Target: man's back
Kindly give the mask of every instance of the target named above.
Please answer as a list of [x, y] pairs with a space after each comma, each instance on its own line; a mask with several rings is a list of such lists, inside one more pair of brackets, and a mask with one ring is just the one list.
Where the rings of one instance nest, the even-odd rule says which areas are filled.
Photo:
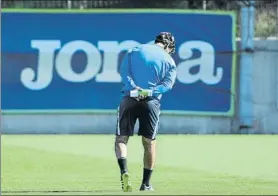
[[[143, 44], [139, 46], [134, 48], [127, 53], [122, 63], [122, 67], [128, 66], [129, 73], [135, 84], [140, 87], [144, 89], [148, 89], [152, 90], [163, 82], [163, 80], [170, 69], [176, 68], [175, 63], [171, 56], [161, 47], [157, 45], [153, 44]], [[123, 95], [128, 95], [129, 91], [132, 90], [129, 85], [125, 84], [125, 80], [123, 80]], [[161, 94], [157, 94], [156, 97], [161, 98]]]

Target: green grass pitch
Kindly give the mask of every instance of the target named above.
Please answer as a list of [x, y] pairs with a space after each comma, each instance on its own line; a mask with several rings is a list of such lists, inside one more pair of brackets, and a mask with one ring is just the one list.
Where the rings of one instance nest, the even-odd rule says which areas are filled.
[[140, 185], [142, 174], [142, 160], [143, 154], [140, 137], [136, 136], [130, 138], [128, 156], [128, 164], [134, 191], [126, 194], [121, 191], [119, 171], [114, 154], [114, 135], [1, 135], [1, 187], [3, 195], [31, 194], [36, 195], [80, 195], [107, 194], [116, 195], [161, 194], [176, 194], [213, 195], [218, 194], [233, 195], [237, 194], [248, 195], [273, 195], [278, 194], [278, 135], [159, 135], [157, 139], [158, 151], [156, 166], [153, 175], [152, 184], [158, 191], [146, 193], [141, 193], [137, 190]]

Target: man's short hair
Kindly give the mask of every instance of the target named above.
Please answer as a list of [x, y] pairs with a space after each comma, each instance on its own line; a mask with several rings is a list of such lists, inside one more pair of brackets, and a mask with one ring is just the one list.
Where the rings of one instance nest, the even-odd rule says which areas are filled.
[[156, 36], [155, 43], [160, 43], [164, 45], [166, 50], [166, 48], [169, 48], [170, 49], [170, 53], [174, 53], [175, 51], [175, 39], [173, 35], [169, 32], [161, 32], [160, 34]]

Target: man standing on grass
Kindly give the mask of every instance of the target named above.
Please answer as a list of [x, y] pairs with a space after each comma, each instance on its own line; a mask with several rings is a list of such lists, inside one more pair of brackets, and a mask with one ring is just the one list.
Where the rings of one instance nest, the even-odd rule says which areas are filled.
[[152, 174], [155, 162], [156, 146], [156, 136], [158, 128], [160, 112], [160, 100], [163, 94], [167, 92], [173, 87], [176, 77], [177, 68], [173, 59], [169, 54], [174, 53], [175, 51], [175, 40], [171, 33], [166, 32], [162, 32], [155, 38], [155, 44], [144, 44], [129, 50], [124, 57], [120, 68], [120, 72], [122, 79], [123, 86], [122, 93], [122, 99], [118, 111], [115, 145], [115, 151], [121, 173], [122, 188], [124, 192], [131, 192], [132, 188], [127, 167], [127, 145], [129, 137], [134, 134], [134, 127], [137, 119], [139, 119], [139, 128], [138, 135], [142, 135], [142, 142], [144, 149], [144, 163], [143, 178], [140, 190], [145, 191], [154, 190], [150, 183], [151, 174]]

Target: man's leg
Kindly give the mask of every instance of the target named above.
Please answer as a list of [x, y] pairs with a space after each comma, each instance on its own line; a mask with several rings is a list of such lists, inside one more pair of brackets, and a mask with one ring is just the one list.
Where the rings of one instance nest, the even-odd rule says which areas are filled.
[[135, 109], [138, 102], [134, 99], [129, 97], [125, 97], [121, 102], [120, 106], [119, 107], [117, 121], [116, 135], [115, 142], [115, 152], [118, 163], [120, 169], [121, 175], [122, 188], [124, 192], [131, 192], [132, 190], [130, 179], [127, 166], [127, 145], [129, 137], [133, 135], [133, 132], [134, 128], [137, 118], [136, 113], [136, 109]]
[[127, 148], [128, 136], [116, 136], [115, 143], [115, 150], [116, 158], [117, 158], [120, 169], [121, 174], [127, 173], [128, 172], [127, 165], [127, 160], [126, 162], [127, 154]]
[[115, 152], [118, 163], [120, 170], [121, 174], [122, 190], [125, 192], [131, 192], [132, 190], [132, 188], [128, 171], [127, 164], [127, 148], [128, 136], [116, 136], [115, 143]]
[[156, 153], [156, 140], [145, 138], [143, 135], [142, 139], [142, 143], [144, 148], [144, 164], [143, 177], [142, 184], [145, 185], [147, 186], [145, 187], [150, 187], [150, 180], [155, 163]]
[[155, 100], [147, 100], [141, 103], [140, 109], [139, 120], [140, 124], [139, 125], [139, 135], [142, 135], [142, 142], [144, 149], [144, 166], [143, 173], [142, 186], [141, 184], [140, 190], [154, 190], [152, 187], [150, 183], [150, 179], [152, 174], [155, 163], [156, 153], [156, 136], [158, 128], [160, 112], [160, 105], [159, 101], [154, 99]]

